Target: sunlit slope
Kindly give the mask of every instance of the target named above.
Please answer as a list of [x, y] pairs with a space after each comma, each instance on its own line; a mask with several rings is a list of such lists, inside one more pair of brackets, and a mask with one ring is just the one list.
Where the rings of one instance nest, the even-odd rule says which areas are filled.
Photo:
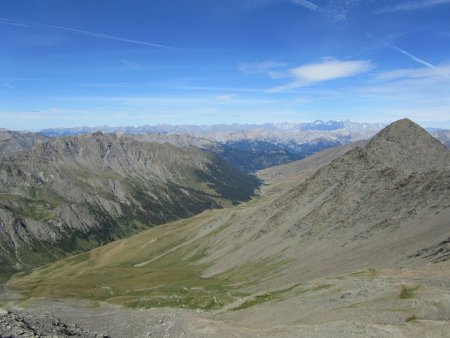
[[[40, 269], [24, 278], [13, 279], [10, 284], [13, 288], [21, 291], [28, 297], [45, 297], [54, 298], [71, 297], [105, 301], [137, 307], [174, 306], [194, 308], [218, 308], [249, 294], [246, 287], [275, 272], [281, 265], [281, 261], [257, 261], [245, 266], [211, 278], [203, 278], [202, 274], [209, 264], [202, 263], [208, 249], [216, 240], [219, 235], [233, 224], [242, 211], [239, 207], [231, 209], [208, 211], [193, 218], [154, 228], [128, 238], [114, 242], [86, 253], [62, 260], [45, 268]], [[257, 203], [248, 203], [245, 213], [257, 207]]]
[[226, 309], [246, 309], [261, 302], [272, 301], [283, 295], [301, 294], [305, 284], [311, 281], [338, 275], [346, 275], [369, 268], [377, 270], [405, 267], [422, 268], [425, 264], [443, 262], [449, 259], [450, 217], [450, 152], [421, 128], [408, 120], [402, 120], [383, 130], [369, 144], [362, 144], [329, 163], [318, 161], [323, 164], [314, 174], [300, 174], [297, 185], [289, 187], [280, 183], [266, 187], [267, 194], [239, 206], [218, 211], [209, 211], [191, 219], [163, 226], [95, 250], [89, 254], [62, 261], [24, 277], [12, 280], [10, 285], [30, 297], [78, 297], [103, 300], [134, 306], [157, 306], [162, 305], [212, 308], [227, 304]]
[[[282, 253], [285, 258], [293, 261], [286, 275], [286, 280], [316, 278], [329, 273], [349, 271], [370, 266], [398, 266], [432, 260], [437, 261], [445, 259], [450, 254], [446, 242], [450, 236], [450, 152], [424, 130], [409, 120], [401, 120], [380, 132], [369, 144], [357, 147], [318, 170], [305, 180], [274, 199], [272, 203], [262, 207], [257, 212], [233, 225], [222, 234], [222, 240], [238, 244], [239, 248], [231, 251], [227, 246], [215, 247], [204, 261], [212, 264], [203, 276], [212, 276], [256, 259], [265, 259]], [[271, 283], [275, 285], [279, 282], [274, 279]]]

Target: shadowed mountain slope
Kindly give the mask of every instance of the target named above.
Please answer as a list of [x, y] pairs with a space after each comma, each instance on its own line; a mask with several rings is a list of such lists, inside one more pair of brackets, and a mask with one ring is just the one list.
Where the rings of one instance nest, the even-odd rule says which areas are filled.
[[171, 145], [137, 141], [127, 136], [106, 135], [96, 133], [91, 135], [54, 139], [37, 145], [29, 150], [12, 154], [0, 163], [0, 256], [3, 268], [38, 265], [48, 260], [70, 251], [84, 250], [105, 242], [120, 238], [149, 226], [191, 216], [204, 210], [247, 200], [253, 193], [258, 184], [257, 179], [241, 173], [216, 156], [194, 149], [183, 149]]

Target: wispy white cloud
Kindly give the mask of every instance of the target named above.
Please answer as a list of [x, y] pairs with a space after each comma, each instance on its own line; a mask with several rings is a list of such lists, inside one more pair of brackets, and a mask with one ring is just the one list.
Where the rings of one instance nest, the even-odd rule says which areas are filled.
[[416, 55], [415, 55], [408, 51], [402, 48], [401, 48], [385, 39], [378, 36], [366, 30], [365, 31], [366, 35], [371, 38], [374, 38], [384, 45], [386, 47], [388, 47], [403, 55], [407, 57], [413, 61], [429, 68], [434, 69], [435, 67], [433, 64]]
[[245, 93], [249, 94], [254, 93], [264, 93], [266, 92], [262, 89], [246, 87], [236, 87], [238, 86], [223, 87], [207, 86], [183, 84], [175, 84], [170, 85], [166, 85], [166, 88], [174, 90], [190, 91], [211, 92], [221, 92], [223, 91], [237, 93]]
[[435, 68], [433, 67], [435, 66], [430, 63], [421, 58], [420, 58], [397, 46], [390, 44], [391, 47], [395, 50], [404, 55], [408, 57], [412, 60], [425, 66], [431, 68]]
[[1, 84], [7, 88], [11, 89], [11, 90], [15, 89], [15, 87], [9, 83], [8, 82], [4, 82]]
[[[350, 0], [336, 9], [321, 7], [310, 1], [306, 0], [291, 0], [292, 2], [326, 17], [334, 20], [335, 21], [347, 21], [347, 14], [349, 10], [354, 4], [360, 2], [357, 0]], [[450, 3], [450, 0], [425, 0], [423, 1], [415, 1], [405, 2], [399, 5], [390, 8], [386, 8], [384, 11], [389, 11], [412, 10]], [[379, 40], [396, 51], [406, 56], [412, 60], [428, 67], [433, 68], [433, 65], [425, 60], [395, 45], [390, 43], [383, 39], [367, 31], [364, 32], [370, 36], [376, 37]]]
[[279, 78], [283, 76], [283, 72], [281, 69], [286, 67], [287, 65], [286, 63], [270, 61], [263, 61], [265, 62], [242, 63], [239, 64], [238, 69], [242, 72], [246, 74], [255, 75], [264, 75], [268, 76], [272, 78]]
[[374, 79], [381, 81], [396, 81], [410, 79], [429, 79], [434, 78], [438, 79], [444, 76], [447, 81], [450, 77], [450, 64], [443, 64], [445, 65], [434, 66], [431, 68], [427, 66], [427, 67], [418, 68], [398, 69], [382, 72], [376, 75]]
[[388, 44], [391, 48], [404, 55], [408, 57], [415, 62], [427, 67], [431, 69], [437, 75], [439, 75], [448, 79], [450, 79], [450, 76], [448, 72], [444, 71], [441, 67], [437, 67], [429, 62], [395, 45], [388, 43]]
[[0, 17], [0, 24], [13, 26], [17, 26], [27, 28], [41, 29], [59, 31], [77, 34], [95, 38], [118, 41], [123, 42], [142, 45], [154, 47], [163, 48], [173, 49], [174, 48], [165, 45], [157, 44], [138, 40], [130, 39], [99, 33], [83, 30], [68, 27], [51, 25], [41, 24], [19, 20], [4, 18]]
[[321, 7], [310, 1], [306, 0], [291, 0], [292, 2], [293, 3], [315, 12], [323, 16], [333, 20], [336, 21], [345, 21], [346, 19], [346, 15], [345, 11], [341, 10], [338, 11]]
[[397, 4], [390, 7], [387, 7], [383, 8], [376, 12], [377, 14], [393, 12], [404, 11], [411, 11], [429, 8], [447, 4], [450, 4], [450, 0], [422, 0], [418, 1], [409, 1], [398, 3]]
[[[266, 115], [261, 113], [261, 106], [265, 109], [279, 109], [283, 104], [282, 100], [275, 100], [266, 96], [262, 97], [253, 97], [239, 96], [227, 93], [215, 94], [208, 95], [160, 95], [138, 96], [102, 96], [94, 97], [76, 96], [54, 97], [54, 104], [50, 107], [36, 102], [41, 97], [27, 98], [26, 102], [34, 102], [31, 108], [26, 105], [15, 109], [0, 107], [0, 120], [5, 128], [12, 129], [21, 129], [25, 128], [40, 129], [52, 127], [84, 125], [103, 125], [107, 119], [109, 125], [136, 125], [168, 123], [177, 124], [196, 124], [225, 122], [229, 123], [238, 122], [248, 122], [249, 114], [254, 114], [254, 119], [264, 122]], [[269, 116], [277, 116], [275, 113]]]
[[231, 102], [235, 97], [235, 95], [229, 94], [222, 94], [224, 95], [219, 95], [214, 97], [213, 100], [214, 101], [218, 103], [224, 103]]
[[129, 60], [123, 59], [120, 60], [125, 67], [129, 69], [136, 70], [146, 68], [143, 65], [137, 62]]
[[371, 69], [372, 65], [369, 61], [343, 61], [330, 59], [320, 63], [304, 65], [291, 70], [295, 77], [306, 83], [312, 83], [330, 80], [345, 77], [353, 76]]
[[269, 92], [279, 92], [297, 88], [318, 83], [342, 78], [355, 76], [368, 71], [375, 66], [369, 61], [343, 61], [332, 59], [328, 59], [322, 62], [303, 65], [289, 70], [290, 77], [293, 79], [290, 83], [270, 89]]
[[371, 115], [386, 121], [399, 118], [403, 116], [407, 116], [419, 121], [450, 121], [450, 98], [448, 94], [450, 91], [450, 80], [441, 74], [450, 74], [450, 64], [439, 64], [432, 68], [426, 67], [395, 69], [371, 74], [371, 79], [360, 83], [356, 86], [346, 88], [341, 90], [343, 104], [345, 105], [345, 100], [351, 100], [354, 104], [346, 104], [347, 107], [357, 107], [357, 109], [365, 108], [363, 109]]

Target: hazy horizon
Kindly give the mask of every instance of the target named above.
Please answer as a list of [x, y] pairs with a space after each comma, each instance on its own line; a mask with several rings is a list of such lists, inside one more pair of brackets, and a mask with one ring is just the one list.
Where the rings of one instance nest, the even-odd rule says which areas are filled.
[[[237, 122], [229, 123], [189, 124], [191, 123], [181, 124], [168, 123], [154, 124], [130, 125], [126, 124], [120, 125], [111, 125], [107, 124], [99, 125], [73, 125], [38, 128], [18, 129], [6, 128], [0, 125], [0, 129], [23, 132], [39, 132], [48, 130], [81, 129], [94, 129], [101, 130], [101, 128], [110, 129], [144, 128], [147, 127], [153, 128], [162, 127], [194, 127], [205, 128], [217, 126], [257, 126], [272, 125], [279, 126], [285, 124], [291, 124], [295, 125], [300, 124], [311, 124], [315, 122], [321, 122], [325, 123], [330, 122], [347, 122], [374, 125], [378, 124], [387, 126], [396, 121], [390, 121], [386, 122], [380, 121], [355, 121], [347, 119], [339, 119], [335, 120], [325, 120], [303, 121], [291, 121], [293, 122], [285, 121], [272, 122], [252, 123], [235, 123]], [[428, 123], [413, 121], [424, 128], [448, 130], [450, 127], [441, 124], [430, 122]]]

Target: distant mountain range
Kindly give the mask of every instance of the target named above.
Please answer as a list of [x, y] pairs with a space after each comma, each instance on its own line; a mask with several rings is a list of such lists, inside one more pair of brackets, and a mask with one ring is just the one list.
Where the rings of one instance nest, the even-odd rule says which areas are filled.
[[119, 132], [129, 134], [162, 133], [163, 134], [187, 134], [198, 137], [209, 135], [212, 140], [222, 141], [219, 136], [232, 134], [241, 135], [255, 135], [258, 131], [262, 133], [266, 133], [278, 131], [290, 132], [303, 131], [326, 131], [347, 130], [363, 132], [368, 131], [376, 132], [383, 128], [386, 124], [374, 123], [361, 123], [357, 122], [333, 120], [327, 121], [318, 120], [308, 123], [290, 123], [286, 122], [278, 123], [254, 124], [227, 124], [205, 125], [157, 125], [153, 126], [147, 125], [135, 127], [129, 126], [119, 126], [115, 127], [105, 126], [88, 127], [60, 128], [46, 129], [39, 131], [44, 135], [52, 137], [59, 136], [86, 134], [92, 133], [99, 130], [106, 133], [112, 133]]
[[[90, 134], [100, 130], [105, 133], [126, 134], [138, 140], [149, 142], [168, 143], [184, 148], [193, 147], [215, 153], [242, 171], [248, 173], [252, 173], [258, 170], [302, 159], [324, 149], [363, 140], [369, 139], [386, 125], [378, 123], [363, 123], [337, 120], [325, 121], [318, 120], [310, 123], [280, 123], [254, 124], [180, 125], [165, 125], [130, 127], [113, 127], [105, 126], [46, 129], [38, 133], [20, 132], [0, 130], [0, 155], [26, 149], [49, 138]], [[450, 148], [450, 131], [437, 128], [429, 128], [429, 132]]]
[[[143, 138], [155, 142], [168, 142], [178, 146], [193, 146], [205, 150], [213, 151], [244, 172], [250, 172], [302, 159], [324, 149], [371, 138], [386, 125], [379, 123], [365, 123], [335, 120], [325, 121], [317, 120], [309, 123], [282, 123], [250, 124], [184, 125], [165, 125], [130, 127], [111, 127], [107, 126], [46, 129], [41, 131], [42, 135], [50, 137], [72, 135], [87, 134], [100, 130], [107, 133], [122, 133], [132, 135], [148, 135]], [[437, 128], [429, 128], [429, 132], [450, 148], [450, 131]]]

